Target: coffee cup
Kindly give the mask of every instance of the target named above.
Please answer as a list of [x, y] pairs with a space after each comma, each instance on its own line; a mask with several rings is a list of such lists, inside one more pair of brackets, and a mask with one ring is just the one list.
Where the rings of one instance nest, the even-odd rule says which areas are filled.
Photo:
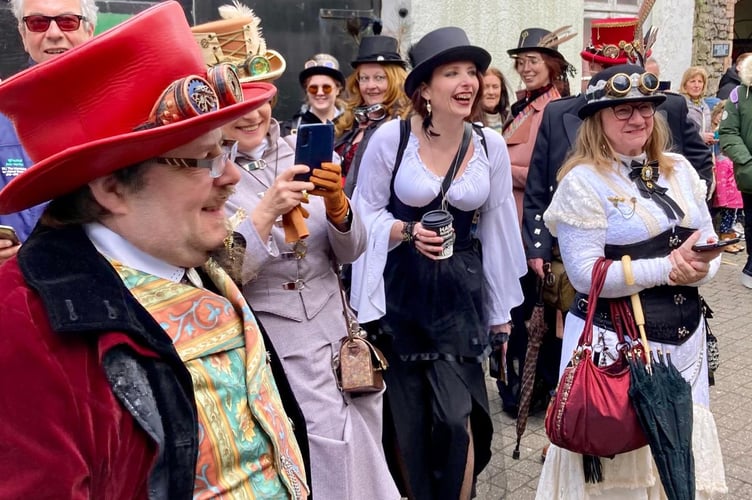
[[443, 237], [442, 247], [442, 251], [438, 253], [436, 258], [440, 260], [450, 258], [453, 254], [453, 245], [455, 238], [453, 227], [453, 217], [451, 213], [445, 210], [434, 210], [425, 213], [420, 221], [423, 228], [433, 231], [439, 236]]

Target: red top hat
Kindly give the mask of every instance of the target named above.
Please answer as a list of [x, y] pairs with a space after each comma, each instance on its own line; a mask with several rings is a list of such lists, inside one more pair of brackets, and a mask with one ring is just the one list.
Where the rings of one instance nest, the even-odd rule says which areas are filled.
[[[615, 18], [592, 20], [591, 27], [591, 44], [581, 52], [581, 57], [586, 60], [610, 66], [620, 64], [634, 63], [637, 59], [636, 51], [642, 51], [642, 42], [636, 38], [638, 19], [634, 17]], [[649, 57], [650, 51], [644, 56]]]
[[[255, 92], [241, 92], [236, 79], [218, 95], [212, 88], [208, 89], [209, 104], [195, 99], [207, 98], [205, 80], [190, 78], [191, 85], [196, 81], [200, 90], [188, 89], [189, 102], [182, 102], [191, 111], [186, 118], [165, 114], [154, 105], [169, 93], [165, 90], [176, 80], [193, 76], [207, 78], [207, 71], [201, 52], [187, 23], [182, 7], [176, 1], [166, 1], [148, 9], [106, 32], [52, 60], [32, 67], [0, 83], [0, 111], [12, 120], [24, 147], [35, 164], [0, 191], [0, 213], [15, 212], [71, 192], [93, 180], [125, 167], [153, 158], [189, 142], [238, 118], [272, 98], [276, 90], [271, 84], [254, 83]], [[176, 102], [184, 94], [174, 93]], [[228, 94], [227, 102], [221, 98]]]

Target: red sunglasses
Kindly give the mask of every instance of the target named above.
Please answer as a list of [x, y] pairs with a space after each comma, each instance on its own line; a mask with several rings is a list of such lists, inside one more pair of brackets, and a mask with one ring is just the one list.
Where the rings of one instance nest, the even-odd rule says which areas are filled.
[[55, 21], [58, 27], [62, 31], [74, 31], [78, 30], [82, 21], [88, 21], [85, 16], [73, 14], [64, 14], [56, 16], [32, 15], [23, 17], [22, 20], [29, 31], [34, 32], [46, 32], [49, 28], [52, 21]]

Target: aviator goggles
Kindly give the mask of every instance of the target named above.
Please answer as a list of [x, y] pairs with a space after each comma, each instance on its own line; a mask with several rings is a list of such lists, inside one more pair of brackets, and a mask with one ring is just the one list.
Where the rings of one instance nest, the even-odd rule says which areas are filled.
[[64, 14], [56, 16], [34, 15], [25, 16], [22, 19], [27, 29], [31, 32], [46, 32], [49, 28], [52, 21], [54, 20], [60, 30], [66, 32], [74, 31], [78, 30], [82, 21], [88, 21], [85, 16], [73, 14]]
[[353, 113], [355, 120], [360, 124], [366, 123], [370, 121], [375, 122], [383, 120], [386, 116], [387, 112], [383, 105], [379, 103], [368, 106], [362, 106], [354, 108]]
[[627, 96], [633, 88], [637, 88], [641, 94], [648, 96], [653, 94], [659, 89], [659, 78], [653, 73], [646, 72], [639, 75], [635, 74], [631, 76], [625, 73], [617, 73], [607, 80], [605, 86], [588, 94], [588, 101], [597, 100], [606, 96], [616, 98], [622, 98]]

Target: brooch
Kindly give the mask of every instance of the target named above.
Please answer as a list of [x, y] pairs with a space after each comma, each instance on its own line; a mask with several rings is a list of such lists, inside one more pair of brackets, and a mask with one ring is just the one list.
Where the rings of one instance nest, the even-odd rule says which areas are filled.
[[[625, 219], [629, 219], [634, 215], [635, 211], [636, 201], [636, 197], [632, 197], [628, 199], [624, 197], [616, 196], [608, 196], [607, 199]], [[626, 206], [627, 202], [631, 203], [631, 206]]]

